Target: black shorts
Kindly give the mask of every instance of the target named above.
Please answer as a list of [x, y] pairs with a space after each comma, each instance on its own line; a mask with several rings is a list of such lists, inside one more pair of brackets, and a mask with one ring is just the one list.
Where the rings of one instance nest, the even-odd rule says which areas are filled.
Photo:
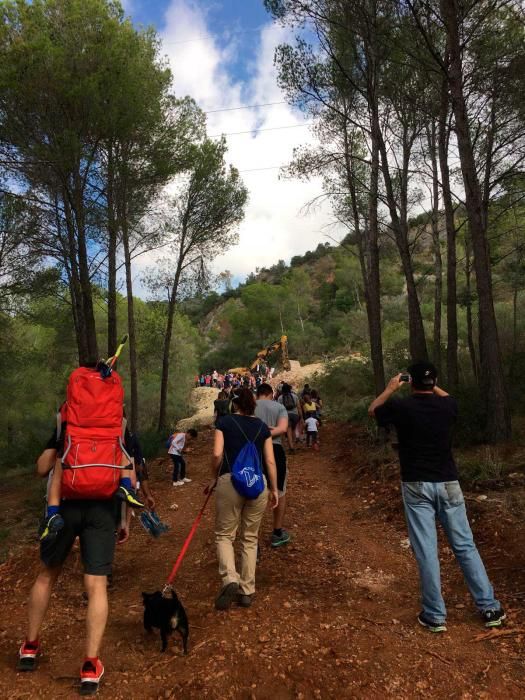
[[273, 447], [277, 473], [277, 487], [280, 496], [285, 495], [287, 482], [287, 466], [286, 455], [282, 445], [273, 443]]
[[300, 416], [296, 413], [292, 412], [288, 412], [289, 425], [293, 431], [295, 429], [300, 421]]
[[119, 503], [114, 499], [101, 501], [97, 500], [74, 500], [62, 501], [59, 512], [64, 520], [64, 528], [59, 532], [51, 553], [44, 557], [41, 551], [41, 559], [46, 566], [55, 567], [63, 564], [71, 550], [77, 536], [79, 537], [82, 561], [84, 569], [84, 573], [103, 576], [111, 574], [116, 540], [116, 532], [119, 513]]

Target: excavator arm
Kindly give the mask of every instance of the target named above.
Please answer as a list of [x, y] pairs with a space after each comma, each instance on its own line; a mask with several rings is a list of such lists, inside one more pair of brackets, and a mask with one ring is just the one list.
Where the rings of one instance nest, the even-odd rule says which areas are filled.
[[257, 365], [260, 362], [267, 359], [269, 355], [280, 350], [282, 355], [282, 361], [283, 367], [287, 372], [291, 368], [288, 355], [288, 347], [287, 336], [283, 335], [279, 341], [276, 341], [258, 352], [256, 357], [249, 368], [253, 370]]

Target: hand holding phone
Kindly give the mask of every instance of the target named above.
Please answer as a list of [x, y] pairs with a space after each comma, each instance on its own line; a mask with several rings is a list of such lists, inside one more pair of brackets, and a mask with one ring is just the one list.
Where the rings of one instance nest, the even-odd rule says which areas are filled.
[[411, 377], [408, 373], [405, 373], [401, 374], [399, 381], [403, 383], [410, 383], [411, 381]]

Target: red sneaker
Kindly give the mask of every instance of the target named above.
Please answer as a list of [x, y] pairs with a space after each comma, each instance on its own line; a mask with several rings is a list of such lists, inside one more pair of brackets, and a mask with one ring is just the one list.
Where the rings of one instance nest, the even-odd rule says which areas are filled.
[[17, 670], [22, 671], [34, 671], [38, 664], [38, 658], [41, 653], [41, 649], [39, 641], [29, 642], [26, 639], [19, 650], [19, 659], [17, 665]]
[[98, 658], [96, 660], [88, 659], [85, 660], [82, 666], [80, 674], [80, 684], [81, 682], [80, 694], [85, 696], [88, 695], [93, 695], [97, 693], [100, 681], [104, 673], [104, 666]]

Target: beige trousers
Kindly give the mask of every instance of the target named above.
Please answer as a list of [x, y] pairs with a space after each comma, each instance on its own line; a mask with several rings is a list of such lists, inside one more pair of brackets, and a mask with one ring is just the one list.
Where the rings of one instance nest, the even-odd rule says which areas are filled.
[[[247, 500], [237, 492], [231, 482], [231, 474], [224, 474], [219, 478], [216, 490], [215, 505], [216, 509], [215, 534], [220, 575], [224, 586], [234, 582], [239, 584], [241, 592], [246, 595], [252, 595], [255, 591], [255, 577], [258, 537], [258, 533], [268, 501], [268, 489], [264, 490], [256, 500]], [[239, 576], [235, 564], [235, 556], [233, 544], [240, 526], [240, 537], [241, 571]]]

